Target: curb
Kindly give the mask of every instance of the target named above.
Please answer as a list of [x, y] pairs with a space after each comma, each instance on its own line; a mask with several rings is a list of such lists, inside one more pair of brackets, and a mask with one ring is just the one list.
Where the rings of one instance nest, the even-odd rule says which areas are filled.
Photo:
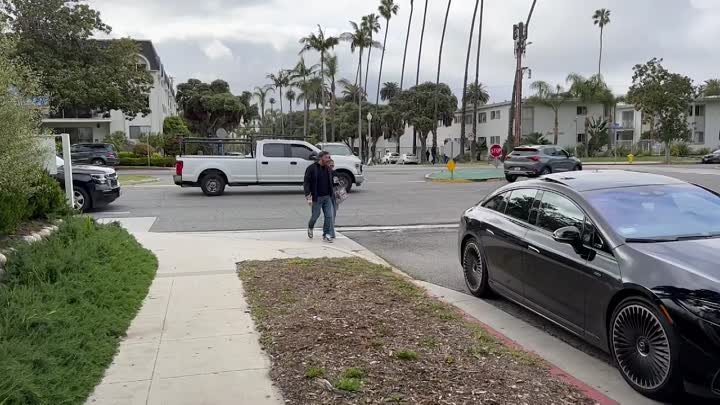
[[483, 182], [498, 181], [503, 179], [499, 177], [497, 178], [475, 179], [438, 179], [432, 178], [432, 175], [439, 172], [433, 172], [425, 175], [424, 177], [427, 182], [442, 183], [464, 183]]
[[440, 301], [453, 307], [460, 312], [465, 320], [478, 325], [503, 344], [511, 348], [522, 351], [536, 357], [548, 366], [548, 372], [553, 376], [565, 383], [576, 388], [590, 399], [594, 401], [596, 405], [621, 405], [620, 403], [612, 399], [603, 393], [584, 382], [579, 380], [546, 359], [534, 351], [526, 348], [519, 344], [502, 333], [471, 315], [459, 307], [434, 294], [423, 286], [419, 281], [403, 271], [390, 264], [385, 260], [377, 256], [382, 262], [378, 263], [376, 258], [367, 257], [361, 253], [337, 248], [336, 250], [345, 252], [353, 256], [361, 258], [370, 262], [379, 264], [384, 265], [390, 268], [392, 272], [401, 276], [423, 290], [427, 296]]
[[152, 183], [160, 181], [161, 180], [157, 178], [153, 178], [153, 179], [142, 180], [136, 181], [123, 181], [122, 184], [124, 186], [138, 185], [139, 184]]

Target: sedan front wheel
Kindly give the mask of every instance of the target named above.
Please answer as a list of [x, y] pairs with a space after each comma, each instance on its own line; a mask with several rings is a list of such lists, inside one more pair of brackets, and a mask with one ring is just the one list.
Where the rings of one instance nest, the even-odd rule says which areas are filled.
[[610, 327], [610, 334], [611, 351], [618, 368], [626, 381], [637, 391], [646, 396], [658, 399], [669, 399], [676, 395], [680, 390], [682, 379], [678, 370], [679, 346], [672, 326], [664, 316], [660, 314], [655, 305], [647, 299], [639, 297], [630, 297], [621, 302], [615, 310], [612, 317]]
[[483, 258], [479, 244], [474, 238], [465, 243], [463, 251], [463, 258], [462, 263], [465, 282], [470, 292], [477, 297], [485, 297], [489, 295], [491, 291], [488, 282], [488, 271]]

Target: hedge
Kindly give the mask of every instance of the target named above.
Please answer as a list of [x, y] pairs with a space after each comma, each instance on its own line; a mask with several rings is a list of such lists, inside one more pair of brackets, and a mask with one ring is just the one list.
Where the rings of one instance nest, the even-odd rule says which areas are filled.
[[23, 190], [10, 190], [4, 189], [0, 190], [0, 236], [14, 233], [18, 226], [24, 222], [31, 220], [43, 220], [58, 216], [66, 215], [70, 210], [65, 199], [65, 194], [57, 180], [39, 168], [36, 176]]
[[[119, 166], [148, 166], [148, 159], [145, 157], [135, 157], [131, 158], [125, 157], [120, 157], [119, 162]], [[150, 157], [150, 166], [159, 167], [173, 167], [175, 164], [175, 157]]]

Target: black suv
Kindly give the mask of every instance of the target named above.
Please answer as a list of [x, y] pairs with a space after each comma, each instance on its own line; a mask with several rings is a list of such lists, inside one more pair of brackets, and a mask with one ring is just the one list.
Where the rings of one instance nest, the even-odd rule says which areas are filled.
[[[72, 168], [74, 200], [73, 207], [80, 212], [86, 212], [95, 208], [103, 207], [116, 200], [120, 195], [120, 187], [117, 175], [114, 169], [105, 167], [79, 165], [77, 166], [73, 164]], [[64, 190], [65, 185], [64, 178], [64, 162], [61, 158], [56, 157], [57, 174], [54, 176]]]
[[73, 163], [80, 164], [84, 163], [98, 166], [109, 165], [113, 166], [119, 163], [118, 155], [117, 152], [112, 144], [100, 143], [84, 143], [82, 144], [76, 144], [71, 146], [71, 154]]

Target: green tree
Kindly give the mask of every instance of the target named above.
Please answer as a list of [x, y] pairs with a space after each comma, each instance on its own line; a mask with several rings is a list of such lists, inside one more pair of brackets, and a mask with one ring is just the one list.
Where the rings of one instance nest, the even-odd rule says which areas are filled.
[[376, 104], [379, 104], [379, 100], [381, 96], [380, 91], [381, 91], [382, 75], [384, 61], [384, 57], [387, 43], [387, 38], [389, 30], [389, 23], [393, 15], [397, 15], [399, 7], [393, 0], [381, 0], [381, 3], [377, 10], [383, 18], [385, 18], [386, 23], [385, 28], [384, 38], [382, 46], [382, 51], [380, 65], [379, 69], [377, 90], [376, 97]]
[[288, 101], [289, 105], [289, 111], [291, 115], [293, 113], [292, 106], [296, 99], [297, 94], [294, 90], [290, 89], [286, 91], [285, 96]]
[[311, 85], [313, 84], [308, 83], [308, 78], [313, 75], [317, 67], [316, 65], [308, 66], [305, 62], [304, 57], [300, 57], [300, 59], [293, 69], [289, 72], [290, 83], [301, 91], [300, 95], [303, 97], [298, 97], [298, 101], [303, 101], [303, 125], [304, 127], [303, 134], [306, 139], [309, 135], [309, 99], [306, 95], [311, 94]]
[[666, 163], [670, 161], [670, 151], [672, 142], [686, 140], [690, 137], [690, 131], [687, 121], [687, 117], [690, 106], [696, 96], [692, 81], [689, 77], [670, 72], [662, 66], [662, 59], [654, 58], [644, 64], [638, 64], [633, 67], [633, 82], [627, 94], [627, 100], [651, 119], [652, 131], [658, 136], [654, 137], [665, 143]]
[[108, 34], [112, 29], [103, 23], [98, 12], [78, 0], [4, 0], [0, 5], [0, 19], [5, 21], [9, 37], [15, 41], [14, 52], [10, 57], [23, 63], [38, 73], [40, 80], [40, 91], [50, 98], [50, 106], [56, 110], [67, 108], [85, 108], [103, 111], [120, 110], [128, 117], [150, 113], [147, 97], [152, 86], [152, 78], [146, 70], [137, 68], [138, 43], [130, 39], [99, 41], [90, 38], [97, 32]]
[[290, 77], [287, 71], [281, 69], [277, 74], [271, 73], [266, 76], [272, 83], [273, 88], [278, 91], [280, 108], [280, 120], [281, 134], [285, 135], [285, 130], [283, 112], [283, 88], [290, 86]]
[[523, 137], [522, 141], [524, 145], [528, 145], [532, 146], [537, 145], [547, 145], [551, 142], [545, 138], [544, 135], [538, 132], [533, 132]]
[[346, 79], [342, 79], [338, 82], [343, 88], [342, 93], [343, 97], [343, 101], [350, 102], [355, 101], [359, 98], [363, 101], [367, 100], [366, 94], [364, 92], [362, 88]]
[[264, 122], [265, 116], [265, 109], [267, 94], [271, 89], [266, 86], [262, 87], [255, 87], [254, 96], [258, 99], [260, 106], [260, 117]]
[[410, 0], [410, 10], [408, 22], [407, 27], [406, 41], [405, 42], [403, 57], [401, 72], [400, 89], [401, 90], [403, 89], [404, 81], [404, 77], [406, 62], [407, 51], [409, 42], [409, 38], [412, 24], [412, 18], [414, 10], [414, 1]]
[[[365, 29], [369, 36], [371, 41], [375, 40], [373, 35], [379, 33], [381, 26], [379, 22], [379, 15], [372, 13], [362, 17], [361, 22], [361, 26]], [[364, 90], [367, 95], [367, 89], [370, 66], [372, 46], [368, 48], [367, 57], [365, 74], [364, 85]], [[377, 46], [381, 48], [381, 45]]]
[[463, 88], [462, 93], [462, 112], [460, 142], [461, 160], [464, 155], [465, 151], [466, 129], [466, 122], [465, 118], [467, 111], [467, 104], [468, 72], [471, 53], [473, 39], [474, 37], [474, 31], [478, 8], [480, 0], [476, 0], [471, 21], [471, 26], [468, 43], [464, 74]]
[[603, 41], [604, 27], [610, 23], [610, 10], [603, 8], [595, 11], [592, 17], [594, 25], [599, 26], [600, 30], [600, 46], [598, 64], [598, 70], [597, 74], [601, 76], [601, 68], [603, 45]]
[[593, 156], [605, 146], [609, 146], [610, 139], [609, 134], [609, 121], [603, 117], [591, 117], [588, 127], [588, 136], [589, 134], [588, 148], [587, 152], [589, 156]]
[[536, 81], [531, 84], [530, 88], [535, 91], [535, 94], [529, 98], [529, 103], [533, 105], [537, 105], [549, 107], [554, 112], [553, 142], [554, 146], [558, 144], [559, 132], [559, 109], [570, 97], [568, 93], [558, 84], [554, 87], [544, 81]]
[[[320, 53], [321, 64], [320, 65], [320, 78], [324, 88], [325, 76], [325, 59], [328, 51], [332, 50], [337, 45], [339, 41], [337, 37], [330, 36], [326, 36], [319, 24], [318, 26], [318, 34], [312, 33], [307, 37], [301, 38], [300, 43], [304, 45], [301, 53], [305, 52], [309, 50], [314, 50]], [[321, 94], [322, 102], [321, 101], [322, 108], [323, 126], [322, 135], [323, 142], [327, 142], [326, 114], [325, 110], [326, 104], [325, 98], [326, 92], [322, 90]]]
[[336, 83], [337, 85], [336, 79], [339, 71], [337, 55], [330, 55], [327, 59], [324, 75], [328, 78], [330, 89], [331, 103], [330, 101], [331, 127], [331, 132], [330, 141], [335, 143], [336, 139], [335, 133], [336, 129], [334, 117], [335, 117], [335, 111], [337, 106]]
[[[427, 136], [435, 129], [434, 117], [438, 117], [444, 126], [451, 126], [454, 114], [457, 109], [458, 101], [447, 84], [441, 83], [437, 85], [431, 82], [427, 82], [403, 91], [397, 96], [390, 100], [390, 106], [396, 110], [402, 112], [403, 121], [412, 125], [418, 130], [421, 147], [421, 159], [426, 159], [425, 154], [427, 147]], [[435, 111], [435, 103], [437, 99], [437, 115]]]
[[[568, 92], [571, 98], [579, 99], [580, 102], [590, 104], [597, 103], [602, 104], [608, 113], [604, 115], [609, 115], [609, 111], [615, 103], [615, 98], [611, 91], [600, 75], [596, 74], [587, 78], [576, 73], [570, 73], [567, 78], [567, 83], [571, 85]], [[584, 146], [583, 150], [587, 153], [589, 140], [588, 129], [590, 122], [590, 117], [586, 117], [584, 121], [584, 137], [583, 142]]]
[[242, 121], [243, 116], [246, 112], [241, 100], [230, 92], [229, 84], [222, 80], [216, 80], [208, 84], [196, 79], [189, 79], [187, 83], [178, 84], [176, 97], [178, 104], [193, 132], [205, 136], [214, 136], [217, 130], [222, 128], [229, 132], [234, 131]]
[[163, 124], [163, 133], [167, 135], [171, 135], [186, 136], [190, 133], [189, 129], [182, 117], [178, 116], [171, 116], [165, 118]]
[[705, 97], [720, 96], [720, 79], [709, 79], [704, 82], [704, 84], [700, 86], [700, 94]]
[[379, 92], [380, 98], [384, 101], [388, 101], [400, 93], [399, 85], [395, 82], [385, 82], [382, 88]]

